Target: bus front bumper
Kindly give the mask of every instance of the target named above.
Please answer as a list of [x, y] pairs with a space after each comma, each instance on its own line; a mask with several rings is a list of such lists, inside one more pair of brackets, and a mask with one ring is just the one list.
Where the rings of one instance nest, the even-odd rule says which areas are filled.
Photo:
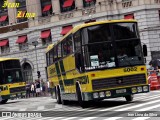
[[11, 99], [20, 98], [22, 98], [26, 97], [26, 92], [24, 91], [17, 93], [11, 93], [10, 96]]
[[150, 86], [148, 85], [144, 85], [142, 86], [127, 87], [125, 88], [115, 89], [107, 90], [97, 91], [90, 93], [83, 93], [83, 99], [84, 101], [97, 100], [110, 98], [123, 97], [129, 95], [142, 93], [146, 93], [150, 91]]
[[1, 100], [10, 99], [10, 95], [2, 95], [0, 96], [1, 98], [0, 97]]

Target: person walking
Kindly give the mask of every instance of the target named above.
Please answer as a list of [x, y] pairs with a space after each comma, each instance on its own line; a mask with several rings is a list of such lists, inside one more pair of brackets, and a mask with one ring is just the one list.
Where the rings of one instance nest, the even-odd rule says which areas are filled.
[[45, 97], [46, 95], [45, 89], [46, 91], [45, 82], [44, 83], [43, 78], [41, 81], [42, 93]]
[[29, 82], [26, 84], [26, 98], [30, 98], [30, 96], [31, 86]]
[[40, 96], [41, 89], [40, 86], [40, 81], [38, 79], [36, 82], [36, 97]]
[[35, 86], [33, 82], [31, 85], [31, 91], [33, 98], [34, 96], [35, 90]]

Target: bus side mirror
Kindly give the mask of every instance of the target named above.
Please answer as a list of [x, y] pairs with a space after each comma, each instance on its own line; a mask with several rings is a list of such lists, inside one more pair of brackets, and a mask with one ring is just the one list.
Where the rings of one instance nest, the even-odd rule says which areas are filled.
[[143, 54], [145, 58], [147, 55], [147, 45], [143, 45]]

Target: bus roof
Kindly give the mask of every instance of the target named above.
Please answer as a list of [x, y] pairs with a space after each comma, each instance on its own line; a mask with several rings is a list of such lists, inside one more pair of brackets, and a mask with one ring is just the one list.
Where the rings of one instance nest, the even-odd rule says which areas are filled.
[[[121, 20], [112, 20], [98, 21], [94, 22], [86, 23], [79, 25], [76, 26], [71, 30], [64, 36], [63, 37], [62, 39], [58, 40], [55, 44], [57, 44], [63, 40], [65, 38], [72, 33], [74, 33], [81, 29], [82, 28], [95, 25], [108, 23], [112, 23], [127, 22], [137, 22], [137, 20], [131, 19], [123, 19]], [[54, 44], [51, 44], [47, 47], [46, 53], [47, 52], [53, 48]]]
[[20, 60], [17, 58], [0, 58], [0, 62], [10, 60]]

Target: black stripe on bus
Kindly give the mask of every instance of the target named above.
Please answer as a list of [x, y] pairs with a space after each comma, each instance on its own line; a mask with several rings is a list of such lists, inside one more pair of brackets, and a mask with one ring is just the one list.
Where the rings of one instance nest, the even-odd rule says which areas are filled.
[[58, 63], [59, 62], [55, 63], [56, 70], [59, 81], [61, 79], [59, 79], [61, 76], [60, 70], [58, 64]]
[[66, 75], [65, 69], [64, 66], [62, 59], [59, 63], [60, 63], [60, 66], [62, 75]]
[[89, 83], [88, 76], [83, 76], [79, 77], [71, 79], [65, 79], [64, 82], [65, 86], [71, 86], [76, 84], [76, 81], [79, 81], [80, 84], [85, 84]]
[[61, 92], [64, 92], [64, 88], [63, 81], [61, 80], [59, 80], [59, 84], [61, 89]]

